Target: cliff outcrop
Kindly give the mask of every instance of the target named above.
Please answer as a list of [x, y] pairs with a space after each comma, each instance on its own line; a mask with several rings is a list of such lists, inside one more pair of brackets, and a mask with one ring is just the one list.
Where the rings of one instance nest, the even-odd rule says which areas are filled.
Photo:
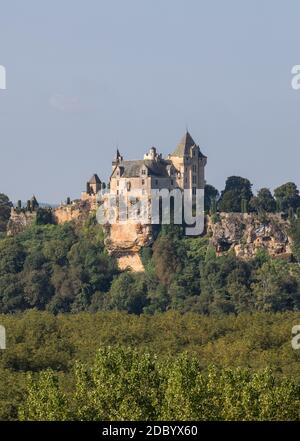
[[[218, 255], [233, 250], [240, 259], [250, 259], [254, 257], [259, 249], [265, 249], [271, 256], [290, 259], [292, 255], [292, 242], [289, 236], [290, 223], [279, 214], [269, 214], [262, 217], [256, 214], [228, 213], [221, 213], [211, 216], [206, 216], [205, 233], [210, 239], [210, 245], [214, 247]], [[140, 255], [141, 248], [150, 245], [153, 241], [152, 225], [129, 223], [104, 224], [105, 244], [108, 252], [117, 258], [120, 269], [130, 268], [137, 272], [144, 270]], [[78, 200], [68, 204], [64, 204], [52, 210], [53, 223], [58, 224], [73, 221], [80, 225], [86, 220], [94, 209], [93, 204], [88, 200]], [[17, 235], [35, 222], [37, 213], [24, 210], [12, 209], [6, 233], [10, 236]]]
[[207, 217], [207, 233], [210, 237], [210, 244], [216, 248], [217, 255], [233, 249], [238, 258], [249, 259], [254, 257], [259, 249], [265, 249], [271, 257], [291, 258], [292, 254], [292, 242], [288, 234], [290, 225], [288, 221], [282, 218], [280, 214], [269, 214], [262, 217], [256, 214], [228, 213], [221, 213], [211, 217]]
[[77, 223], [82, 223], [87, 220], [93, 208], [89, 200], [76, 200], [69, 204], [63, 204], [53, 210], [53, 222], [56, 224], [61, 224], [67, 222], [75, 221]]
[[10, 218], [7, 225], [7, 235], [10, 236], [14, 236], [22, 232], [34, 223], [36, 219], [36, 212], [31, 212], [29, 211], [12, 209], [11, 212]]
[[139, 253], [142, 247], [150, 245], [152, 242], [152, 226], [148, 225], [131, 223], [117, 223], [112, 225], [108, 224], [104, 226], [105, 236], [105, 245], [110, 254], [116, 257], [120, 269], [124, 269], [129, 268], [136, 272], [145, 271]]

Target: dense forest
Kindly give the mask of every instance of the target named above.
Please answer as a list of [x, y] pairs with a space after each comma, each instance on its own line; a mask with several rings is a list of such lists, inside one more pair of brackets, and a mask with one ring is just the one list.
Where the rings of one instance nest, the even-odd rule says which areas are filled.
[[[298, 310], [300, 306], [300, 267], [294, 262], [271, 258], [262, 250], [250, 261], [239, 260], [232, 252], [217, 257], [214, 249], [210, 247], [208, 237], [185, 237], [180, 226], [162, 226], [153, 246], [140, 250], [146, 273], [120, 272], [113, 257], [109, 256], [105, 248], [103, 232], [92, 215], [83, 227], [70, 223], [62, 225], [49, 225], [42, 209], [38, 214], [36, 224], [14, 237], [0, 236], [0, 313], [18, 312], [33, 308], [54, 313], [67, 312], [120, 310], [136, 314], [162, 312], [171, 309], [209, 314], [216, 313], [235, 313], [255, 311], [273, 311]], [[220, 194], [214, 187], [207, 185], [205, 195], [206, 210], [216, 215], [217, 210], [227, 211], [256, 210], [260, 215], [278, 210], [290, 218], [290, 234], [294, 242], [294, 255], [296, 260], [300, 258], [300, 202], [299, 192], [295, 184], [287, 183], [274, 190], [274, 197], [268, 189], [261, 189], [254, 197], [249, 180], [239, 177], [229, 177], [226, 182], [225, 188]], [[3, 194], [0, 198], [0, 226], [8, 221], [11, 204]]]
[[115, 260], [105, 249], [103, 231], [93, 215], [82, 225], [71, 223], [53, 226], [40, 208], [35, 224], [16, 236], [8, 238], [5, 232], [12, 204], [7, 196], [0, 194], [0, 324], [5, 326], [7, 333], [7, 349], [0, 352], [0, 420], [74, 419], [78, 420], [109, 419], [231, 420], [288, 419], [299, 420], [300, 379], [300, 352], [291, 347], [291, 327], [300, 324], [300, 197], [296, 185], [289, 182], [272, 192], [262, 188], [254, 197], [249, 180], [238, 177], [229, 177], [222, 193], [208, 184], [205, 194], [205, 210], [217, 218], [219, 212], [254, 212], [261, 216], [276, 212], [289, 219], [290, 235], [293, 240], [294, 261], [272, 259], [261, 249], [252, 260], [240, 260], [230, 251], [219, 257], [209, 243], [209, 237], [185, 237], [181, 227], [172, 225], [160, 227], [154, 244], [141, 250], [141, 256], [145, 269], [144, 273], [120, 271]]
[[173, 311], [151, 315], [146, 314], [138, 315], [116, 312], [103, 312], [54, 315], [48, 312], [28, 311], [24, 313], [0, 315], [0, 322], [6, 327], [8, 339], [6, 351], [0, 351], [0, 419], [44, 419], [48, 420], [73, 419], [270, 419], [300, 419], [299, 409], [300, 389], [300, 352], [291, 348], [292, 327], [300, 323], [300, 312], [271, 313], [267, 312], [207, 316], [194, 313], [183, 314]]
[[[232, 253], [217, 257], [214, 250], [208, 246], [208, 237], [188, 238], [183, 236], [179, 227], [168, 226], [163, 227], [152, 248], [142, 249], [142, 258], [146, 269], [145, 273], [120, 272], [113, 257], [109, 256], [105, 249], [101, 228], [92, 217], [80, 231], [73, 224], [55, 225], [35, 225], [15, 237], [6, 237], [0, 240], [0, 313], [14, 313], [33, 308], [49, 311], [53, 313], [67, 312], [119, 310], [137, 314], [161, 312], [171, 309], [183, 311], [194, 311], [205, 314], [218, 313], [236, 313], [248, 311], [271, 311], [298, 310], [300, 306], [300, 268], [297, 264], [283, 260], [270, 258], [264, 252], [258, 253], [252, 261], [241, 261]], [[300, 221], [296, 219], [293, 228], [295, 239], [298, 239]]]

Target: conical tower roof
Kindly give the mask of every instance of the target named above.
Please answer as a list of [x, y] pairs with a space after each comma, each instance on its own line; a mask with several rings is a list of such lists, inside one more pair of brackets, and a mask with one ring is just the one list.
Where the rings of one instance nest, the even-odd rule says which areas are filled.
[[89, 184], [101, 184], [101, 181], [97, 174], [94, 174], [89, 181]]
[[188, 131], [187, 131], [180, 141], [175, 150], [172, 154], [172, 156], [183, 157], [184, 155], [188, 155], [190, 152], [190, 148], [194, 146], [195, 144], [195, 142]]

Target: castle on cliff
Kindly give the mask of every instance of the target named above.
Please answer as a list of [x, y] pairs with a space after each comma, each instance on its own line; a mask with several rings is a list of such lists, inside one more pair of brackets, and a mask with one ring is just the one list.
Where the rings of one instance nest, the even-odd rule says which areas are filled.
[[[189, 132], [187, 131], [173, 152], [164, 158], [157, 151], [155, 147], [151, 147], [148, 153], [144, 154], [144, 158], [137, 160], [125, 160], [118, 150], [115, 158], [112, 163], [112, 171], [108, 184], [111, 192], [118, 196], [119, 194], [136, 190], [140, 190], [143, 195], [150, 197], [152, 189], [167, 189], [171, 191], [176, 188], [183, 190], [190, 190], [192, 195], [196, 195], [196, 189], [204, 189], [205, 183], [205, 167], [207, 162], [207, 158], [201, 151], [199, 147], [195, 142]], [[82, 193], [81, 200], [94, 200], [97, 194], [103, 185], [97, 174], [94, 174], [87, 184], [86, 191]]]

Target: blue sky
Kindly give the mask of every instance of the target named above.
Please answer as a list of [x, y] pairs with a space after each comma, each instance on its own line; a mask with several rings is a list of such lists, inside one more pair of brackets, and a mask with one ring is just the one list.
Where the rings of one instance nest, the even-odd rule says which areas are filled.
[[106, 181], [111, 169], [111, 160], [117, 145], [126, 159], [139, 158], [153, 144], [165, 155], [173, 150], [187, 127], [208, 158], [207, 181], [222, 190], [226, 176], [236, 174], [250, 178], [255, 190], [263, 186], [273, 188], [292, 179], [299, 185], [300, 139], [300, 92], [291, 89], [291, 68], [300, 63], [299, 25], [300, 5], [299, 1], [243, 0], [151, 0], [97, 0], [53, 0], [49, 1], [27, 0], [12, 0], [1, 3], [0, 26], [0, 64], [5, 66], [7, 73], [7, 91], [0, 90], [0, 192], [5, 192], [14, 200], [27, 200], [34, 192], [41, 201], [58, 202], [69, 196], [78, 197], [89, 177], [95, 172]]

